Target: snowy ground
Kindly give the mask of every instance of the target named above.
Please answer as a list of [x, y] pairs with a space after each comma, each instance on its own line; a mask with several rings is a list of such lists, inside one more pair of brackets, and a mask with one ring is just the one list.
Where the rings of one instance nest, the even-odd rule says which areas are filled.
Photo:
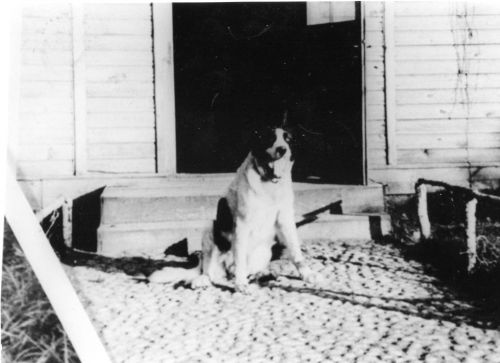
[[197, 292], [186, 288], [140, 283], [121, 272], [106, 272], [109, 268], [83, 267], [68, 267], [68, 271], [110, 353], [114, 362], [386, 362], [500, 362], [500, 331], [479, 313], [478, 309], [462, 300], [433, 277], [426, 274], [419, 263], [404, 260], [396, 248], [367, 241], [340, 242], [310, 241], [304, 247], [313, 269], [321, 271], [328, 281], [322, 288], [308, 287], [295, 278], [296, 272], [288, 261], [275, 263], [272, 268], [285, 277], [254, 290], [250, 297], [215, 288]]

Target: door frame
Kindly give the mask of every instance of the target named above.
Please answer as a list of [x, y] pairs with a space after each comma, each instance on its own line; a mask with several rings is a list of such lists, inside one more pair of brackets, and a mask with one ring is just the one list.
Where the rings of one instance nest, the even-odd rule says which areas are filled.
[[154, 93], [155, 121], [156, 138], [155, 142], [156, 160], [156, 172], [161, 175], [169, 175], [177, 173], [177, 148], [176, 135], [175, 102], [174, 64], [173, 41], [173, 18], [172, 3], [152, 3], [151, 7], [153, 27], [153, 45]]
[[[153, 28], [153, 52], [154, 86], [156, 133], [156, 161], [157, 173], [161, 175], [168, 175], [177, 174], [177, 149], [176, 126], [175, 99], [174, 58], [173, 25], [173, 3], [153, 3], [151, 5]], [[365, 6], [361, 1], [360, 8], [361, 37], [360, 42], [361, 47], [362, 109], [361, 125], [362, 129], [362, 184], [367, 185], [367, 170], [366, 111], [365, 46]]]

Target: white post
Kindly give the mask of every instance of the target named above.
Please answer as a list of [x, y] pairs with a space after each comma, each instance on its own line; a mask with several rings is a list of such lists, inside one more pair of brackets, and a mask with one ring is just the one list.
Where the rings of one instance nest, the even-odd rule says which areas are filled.
[[396, 70], [395, 57], [394, 17], [394, 1], [384, 1], [384, 44], [385, 82], [385, 104], [386, 128], [387, 160], [387, 165], [397, 165], [396, 120], [396, 89], [395, 74]]
[[478, 199], [474, 198], [466, 203], [466, 232], [467, 244], [468, 266], [468, 272], [472, 271], [476, 263], [477, 258], [476, 237], [476, 214], [477, 200]]
[[152, 5], [154, 44], [155, 107], [156, 123], [157, 163], [157, 172], [160, 174], [173, 174], [177, 172], [176, 159], [176, 132], [174, 78], [173, 24], [172, 3], [155, 3]]
[[431, 227], [429, 218], [428, 214], [427, 199], [427, 189], [425, 184], [420, 184], [417, 188], [417, 201], [418, 215], [421, 233], [421, 238], [425, 239], [429, 239], [431, 235]]
[[7, 173], [6, 214], [7, 220], [46, 294], [71, 341], [81, 362], [86, 363], [111, 363], [106, 351], [87, 314], [51, 246], [12, 172], [8, 169]]
[[70, 248], [72, 245], [72, 201], [65, 199], [62, 205], [62, 219], [63, 237], [65, 245]]

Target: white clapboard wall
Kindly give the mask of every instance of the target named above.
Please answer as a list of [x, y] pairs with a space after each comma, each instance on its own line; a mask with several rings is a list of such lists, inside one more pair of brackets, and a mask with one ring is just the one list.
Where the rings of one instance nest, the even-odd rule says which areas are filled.
[[[500, 174], [500, 58], [500, 5], [493, 2], [394, 2], [394, 16], [391, 21], [394, 50], [394, 78], [395, 96], [393, 133], [388, 132], [383, 107], [385, 103], [383, 61], [387, 65], [382, 46], [384, 42], [384, 5], [380, 3], [366, 3], [367, 119], [367, 142], [369, 178], [376, 181], [387, 182], [392, 192], [409, 192], [416, 177], [423, 177], [441, 179], [465, 185], [470, 180], [497, 179]], [[387, 146], [392, 147], [394, 159], [388, 166]]]
[[[155, 133], [153, 67], [153, 51], [151, 5], [146, 3], [130, 4], [86, 4], [77, 7], [65, 3], [34, 4], [23, 7], [20, 88], [20, 113], [17, 137], [18, 178], [40, 178], [90, 173], [155, 173]], [[78, 158], [86, 159], [80, 163], [75, 162], [75, 152]], [[75, 50], [80, 45], [82, 54]]]
[[155, 132], [153, 66], [153, 53], [151, 7], [148, 3], [122, 4], [89, 4], [84, 5], [84, 40], [86, 63], [87, 125], [87, 167], [90, 172], [114, 172], [151, 173], [155, 172]]
[[25, 7], [22, 12], [22, 29], [19, 74], [19, 121], [17, 127], [17, 172], [19, 177], [72, 175], [74, 171], [74, 132], [73, 91], [72, 18], [71, 5], [61, 3], [56, 5], [40, 4]]

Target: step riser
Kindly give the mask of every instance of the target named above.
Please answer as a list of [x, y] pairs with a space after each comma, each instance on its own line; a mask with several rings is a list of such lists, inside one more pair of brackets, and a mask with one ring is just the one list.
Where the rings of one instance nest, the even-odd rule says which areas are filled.
[[[102, 197], [101, 224], [140, 223], [147, 223], [180, 220], [211, 219], [215, 217], [217, 203], [220, 197], [211, 195], [204, 195], [200, 196], [167, 196], [145, 197]], [[384, 208], [383, 194], [381, 189], [373, 188], [360, 189], [356, 190], [330, 190], [324, 189], [301, 191], [295, 192], [295, 207], [297, 216], [307, 213], [340, 199], [342, 200], [342, 209], [344, 213], [374, 212], [382, 212]]]
[[[172, 244], [187, 237], [189, 250], [191, 252], [201, 249], [201, 236], [210, 224], [208, 220], [205, 224], [197, 227], [183, 228], [148, 229], [132, 231], [122, 230], [113, 231], [100, 228], [98, 232], [98, 253], [109, 256], [117, 257], [126, 256], [135, 256], [145, 254], [157, 256]], [[328, 222], [315, 222], [302, 226], [297, 230], [302, 240], [323, 238], [331, 240], [348, 239], [369, 239], [379, 237], [373, 235], [374, 231], [387, 235], [390, 230], [390, 220], [384, 216], [381, 220], [370, 221], [368, 217], [351, 220]]]

